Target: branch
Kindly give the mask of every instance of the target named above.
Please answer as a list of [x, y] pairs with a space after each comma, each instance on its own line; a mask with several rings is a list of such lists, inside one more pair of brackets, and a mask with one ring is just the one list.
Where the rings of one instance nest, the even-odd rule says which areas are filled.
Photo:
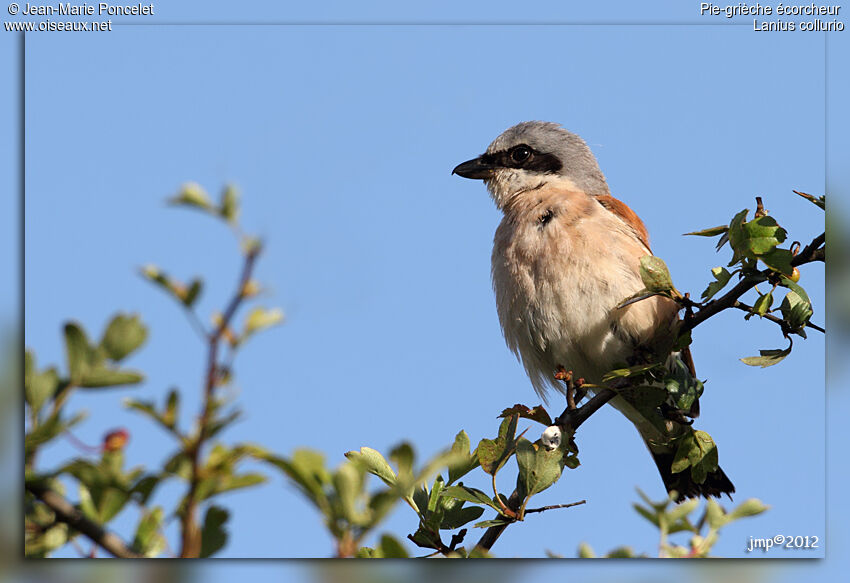
[[586, 504], [586, 500], [581, 500], [576, 502], [564, 504], [560, 504], [541, 507], [540, 508], [528, 509], [524, 512], [527, 514], [547, 511], [548, 510], [568, 508], [580, 505]]
[[[738, 299], [751, 289], [760, 283], [767, 280], [774, 272], [767, 269], [749, 275], [740, 280], [734, 287], [721, 297], [711, 301], [702, 307], [688, 299], [680, 300], [684, 307], [688, 309], [679, 331], [680, 335], [689, 331], [716, 314], [728, 308], [737, 307]], [[791, 266], [797, 266], [817, 261], [825, 261], [825, 233], [822, 233], [793, 258], [791, 262]], [[699, 308], [696, 314], [691, 310], [695, 307]]]
[[84, 535], [106, 551], [118, 558], [143, 558], [143, 556], [133, 551], [116, 535], [107, 531], [103, 527], [87, 518], [63, 497], [51, 489], [34, 483], [26, 483], [26, 490], [49, 507], [54, 513], [58, 521], [65, 523], [70, 527]]
[[201, 532], [197, 524], [198, 488], [201, 481], [200, 469], [201, 451], [207, 437], [207, 427], [212, 417], [215, 404], [214, 391], [217, 384], [219, 371], [218, 362], [218, 347], [224, 331], [228, 329], [231, 320], [244, 299], [246, 285], [250, 280], [254, 265], [262, 247], [258, 244], [248, 250], [237, 288], [218, 325], [209, 335], [208, 340], [209, 345], [204, 392], [204, 405], [199, 421], [198, 435], [188, 452], [192, 464], [189, 490], [185, 499], [185, 508], [181, 518], [181, 531], [182, 539], [181, 558], [194, 558], [200, 556], [201, 544]]
[[695, 313], [691, 312], [686, 313], [679, 331], [680, 336], [694, 328], [709, 318], [730, 307], [734, 307], [740, 297], [760, 283], [767, 280], [767, 274], [764, 272], [757, 272], [742, 279], [729, 291], [719, 298], [711, 301]]
[[568, 408], [558, 417], [554, 421], [555, 424], [573, 433], [594, 413], [602, 407], [606, 403], [616, 396], [616, 392], [608, 388], [603, 388], [596, 393], [593, 397], [580, 407], [574, 409]]
[[[489, 551], [510, 523], [489, 527], [485, 532], [477, 543], [475, 548], [486, 551]], [[514, 490], [508, 499], [507, 504], [508, 507], [515, 511], [519, 509], [521, 501], [517, 490]]]
[[[782, 328], [784, 334], [786, 332], [787, 324], [781, 319], [768, 313], [761, 316], [761, 317], [777, 324]], [[733, 307], [752, 314], [753, 307], [737, 301]], [[804, 326], [811, 328], [820, 332], [825, 333], [825, 329], [808, 321]]]
[[[607, 387], [599, 390], [590, 400], [580, 407], [576, 408], [569, 407], [558, 417], [554, 420], [554, 424], [558, 425], [568, 432], [573, 433], [594, 413], [609, 401], [616, 396], [617, 392]], [[489, 527], [478, 542], [476, 548], [489, 551], [510, 523]], [[507, 507], [513, 511], [518, 511], [521, 503], [518, 492], [514, 489], [507, 502]], [[526, 510], [526, 513], [533, 512], [540, 512], [551, 507], [547, 507], [540, 509]], [[585, 501], [568, 505], [558, 505], [550, 508], [565, 507], [584, 503]]]

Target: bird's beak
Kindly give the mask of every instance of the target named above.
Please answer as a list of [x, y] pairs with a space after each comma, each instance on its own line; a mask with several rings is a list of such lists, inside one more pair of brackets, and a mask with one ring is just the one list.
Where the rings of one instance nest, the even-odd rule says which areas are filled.
[[459, 164], [453, 169], [452, 174], [456, 174], [462, 177], [470, 179], [487, 179], [492, 177], [495, 167], [490, 163], [484, 161], [482, 156]]

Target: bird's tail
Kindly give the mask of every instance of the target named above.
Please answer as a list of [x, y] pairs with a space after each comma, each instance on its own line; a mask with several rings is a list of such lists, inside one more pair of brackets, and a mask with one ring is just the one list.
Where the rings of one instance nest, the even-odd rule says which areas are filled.
[[673, 473], [671, 469], [674, 457], [674, 452], [656, 452], [650, 451], [661, 475], [665, 487], [668, 493], [675, 491], [677, 493], [676, 502], [680, 502], [688, 498], [705, 497], [720, 497], [723, 493], [731, 498], [731, 494], [735, 492], [735, 487], [723, 470], [719, 466], [715, 471], [708, 473], [702, 484], [693, 481], [690, 471], [686, 470], [678, 473]]

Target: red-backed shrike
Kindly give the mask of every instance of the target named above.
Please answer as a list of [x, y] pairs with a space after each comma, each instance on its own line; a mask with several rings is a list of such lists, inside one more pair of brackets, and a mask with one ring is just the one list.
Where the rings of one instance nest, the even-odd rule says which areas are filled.
[[[644, 288], [639, 270], [641, 257], [651, 254], [647, 231], [641, 219], [627, 205], [611, 196], [605, 177], [584, 140], [554, 123], [531, 121], [509, 128], [492, 142], [485, 153], [456, 167], [453, 172], [463, 177], [483, 180], [503, 218], [495, 234], [492, 258], [492, 275], [499, 318], [508, 347], [519, 357], [537, 393], [543, 397], [548, 389], [565, 390], [554, 374], [563, 368], [593, 384], [601, 384], [603, 374], [621, 365], [645, 362], [645, 355], [669, 344], [679, 322], [677, 303], [659, 295], [617, 309], [625, 299]], [[688, 471], [672, 474], [671, 467], [676, 447], [675, 439], [691, 429], [662, 407], [648, 408], [624, 389], [610, 402], [635, 425], [654, 458], [668, 491], [676, 490], [681, 497], [714, 496], [734, 492], [734, 486], [720, 468], [708, 474], [703, 484], [694, 483]], [[694, 372], [689, 353], [671, 355], [683, 359]], [[697, 404], [687, 414], [697, 416]]]

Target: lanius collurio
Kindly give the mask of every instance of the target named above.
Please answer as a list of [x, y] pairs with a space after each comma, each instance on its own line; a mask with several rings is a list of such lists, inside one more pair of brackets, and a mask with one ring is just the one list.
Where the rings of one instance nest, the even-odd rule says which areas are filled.
[[[669, 344], [679, 322], [677, 303], [659, 295], [617, 308], [624, 300], [644, 288], [639, 269], [641, 256], [651, 255], [647, 231], [641, 219], [625, 204], [611, 195], [605, 178], [585, 141], [554, 123], [534, 121], [514, 125], [495, 139], [481, 156], [458, 165], [452, 172], [469, 179], [482, 179], [503, 216], [495, 235], [492, 257], [492, 275], [498, 314], [507, 345], [519, 357], [537, 393], [542, 397], [550, 389], [564, 391], [564, 384], [555, 378], [556, 371], [567, 370], [593, 384], [601, 384], [603, 374], [619, 366], [645, 363], [648, 355]], [[693, 481], [688, 470], [674, 474], [671, 470], [677, 438], [690, 430], [681, 414], [678, 419], [663, 405], [649, 409], [626, 388], [610, 402], [634, 424], [652, 454], [668, 492], [675, 490], [680, 498], [734, 493], [734, 486], [720, 468], [708, 474], [702, 485]], [[672, 354], [693, 369], [689, 351]], [[696, 403], [686, 414], [694, 418], [699, 411]]]

